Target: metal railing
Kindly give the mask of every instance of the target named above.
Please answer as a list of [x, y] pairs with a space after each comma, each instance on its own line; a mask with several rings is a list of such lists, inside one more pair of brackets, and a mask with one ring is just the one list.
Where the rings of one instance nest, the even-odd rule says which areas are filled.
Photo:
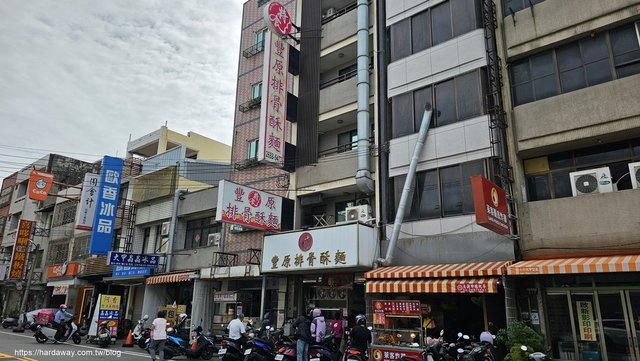
[[212, 263], [213, 267], [232, 267], [237, 266], [237, 261], [238, 255], [233, 253], [217, 252], [213, 252], [213, 261]]
[[264, 41], [261, 41], [248, 48], [243, 51], [243, 55], [245, 58], [249, 58], [256, 55], [264, 50]]
[[357, 2], [354, 2], [336, 11], [333, 14], [326, 16], [323, 17], [322, 22], [323, 25], [339, 17], [344, 15], [352, 10], [356, 9], [357, 7]]
[[252, 109], [259, 107], [261, 103], [261, 97], [256, 97], [244, 103], [239, 105], [239, 111], [244, 112], [246, 112]]
[[[338, 77], [330, 79], [320, 84], [320, 89], [323, 89], [339, 83], [343, 82], [356, 76], [357, 74], [357, 69], [353, 69], [353, 70], [347, 72], [338, 76]], [[373, 62], [370, 61], [370, 62], [369, 68], [370, 74], [373, 69]]]

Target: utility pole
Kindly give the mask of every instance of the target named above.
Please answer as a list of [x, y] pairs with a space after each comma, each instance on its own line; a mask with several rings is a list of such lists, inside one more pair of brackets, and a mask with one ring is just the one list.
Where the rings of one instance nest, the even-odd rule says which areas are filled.
[[[27, 278], [26, 286], [25, 286], [21, 301], [19, 312], [18, 321], [18, 326], [13, 329], [13, 332], [24, 332], [23, 315], [25, 312], [26, 304], [28, 297], [34, 273], [36, 266], [35, 262], [37, 254], [40, 248], [40, 244], [36, 244], [35, 249], [30, 252], [29, 261], [30, 266]], [[30, 243], [34, 243], [31, 240]]]

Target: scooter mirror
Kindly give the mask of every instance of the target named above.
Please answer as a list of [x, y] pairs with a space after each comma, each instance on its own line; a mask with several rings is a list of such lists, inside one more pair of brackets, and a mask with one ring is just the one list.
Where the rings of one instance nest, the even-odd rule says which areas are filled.
[[443, 337], [444, 333], [444, 329], [442, 329], [439, 334], [441, 336], [439, 337]]
[[458, 338], [460, 338], [464, 335], [460, 332], [457, 334]]
[[463, 339], [465, 340], [469, 340], [471, 338], [467, 335], [463, 335]]
[[149, 319], [149, 315], [146, 315], [146, 313], [143, 317], [144, 320], [148, 320]]
[[521, 345], [520, 349], [525, 352], [529, 349], [528, 348], [526, 345]]
[[458, 347], [457, 352], [460, 354], [464, 353], [464, 349], [463, 348], [459, 348]]

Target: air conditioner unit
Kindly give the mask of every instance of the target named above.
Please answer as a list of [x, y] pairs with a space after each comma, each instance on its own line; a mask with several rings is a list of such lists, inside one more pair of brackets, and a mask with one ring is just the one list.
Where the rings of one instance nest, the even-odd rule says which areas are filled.
[[640, 162], [633, 162], [635, 163], [630, 163], [628, 164], [629, 170], [629, 175], [631, 179], [632, 187], [632, 189], [640, 189]]
[[569, 175], [570, 178], [573, 196], [577, 196], [589, 194], [613, 192], [614, 188], [609, 169], [608, 167], [599, 168], [575, 172], [571, 172]]
[[211, 233], [213, 234], [209, 234], [207, 238], [207, 242], [208, 246], [219, 246], [220, 244], [221, 237], [221, 233]]
[[368, 205], [358, 205], [360, 206], [346, 207], [346, 221], [348, 222], [357, 221], [365, 223], [371, 219], [371, 207]]
[[163, 222], [161, 228], [161, 234], [162, 236], [166, 236], [169, 235], [170, 223], [171, 222]]

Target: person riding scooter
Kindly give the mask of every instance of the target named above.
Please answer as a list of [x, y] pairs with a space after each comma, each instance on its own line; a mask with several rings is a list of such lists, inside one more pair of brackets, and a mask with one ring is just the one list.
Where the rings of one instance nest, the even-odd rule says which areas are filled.
[[54, 320], [54, 324], [58, 331], [56, 333], [54, 337], [57, 342], [66, 334], [67, 330], [67, 326], [64, 321], [69, 318], [71, 318], [74, 316], [72, 314], [66, 311], [68, 307], [64, 304], [59, 305], [59, 309], [55, 315]]

